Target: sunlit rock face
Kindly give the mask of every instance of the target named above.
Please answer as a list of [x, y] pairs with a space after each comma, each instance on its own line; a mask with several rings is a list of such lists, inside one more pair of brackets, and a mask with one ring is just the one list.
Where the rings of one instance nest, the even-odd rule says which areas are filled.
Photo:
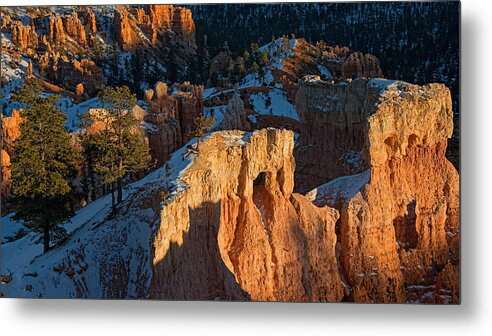
[[[436, 84], [418, 86], [405, 83], [379, 80], [357, 80], [343, 89], [328, 85], [324, 90], [339, 90], [343, 93], [357, 93], [350, 101], [356, 104], [349, 107], [339, 105], [330, 112], [333, 117], [345, 118], [355, 116], [360, 129], [358, 136], [363, 140], [355, 150], [361, 150], [365, 172], [347, 177], [341, 177], [313, 190], [309, 194], [317, 205], [328, 205], [336, 207], [341, 213], [337, 228], [341, 272], [351, 288], [350, 299], [357, 302], [399, 302], [422, 299], [415, 289], [419, 286], [433, 286], [440, 271], [450, 262], [456, 265], [458, 261], [459, 213], [459, 178], [455, 169], [445, 156], [446, 144], [453, 130], [450, 92], [444, 85]], [[334, 159], [333, 176], [324, 175], [328, 180], [343, 172]], [[347, 121], [348, 139], [353, 135], [354, 129]], [[459, 277], [457, 272], [452, 273], [455, 288]], [[345, 97], [338, 92], [331, 96], [335, 100]], [[322, 83], [309, 92], [319, 92], [323, 87]], [[309, 115], [310, 109], [306, 108], [301, 116]], [[331, 119], [329, 125], [336, 125], [336, 120]], [[341, 129], [333, 137], [341, 133]]]
[[21, 116], [21, 110], [14, 110], [11, 117], [2, 117], [1, 120], [2, 139], [1, 158], [1, 195], [2, 199], [7, 199], [10, 194], [11, 188], [11, 156], [14, 155], [14, 142], [20, 135], [20, 126], [23, 120]]
[[212, 135], [199, 146], [199, 153], [194, 163], [181, 178], [188, 188], [167, 202], [161, 213], [161, 220], [154, 239], [153, 276], [149, 297], [167, 299], [203, 299], [323, 301], [340, 301], [343, 295], [342, 284], [338, 273], [335, 252], [335, 237], [334, 224], [338, 217], [337, 211], [327, 207], [319, 208], [310, 203], [306, 197], [292, 193], [294, 166], [292, 132], [272, 129], [265, 129], [251, 134], [238, 131], [220, 132]]

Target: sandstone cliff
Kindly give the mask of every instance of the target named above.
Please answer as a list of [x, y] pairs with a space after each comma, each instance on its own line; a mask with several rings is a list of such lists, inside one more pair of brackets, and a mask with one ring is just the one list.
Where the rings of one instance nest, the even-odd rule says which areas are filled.
[[[357, 302], [403, 302], [407, 300], [417, 302], [425, 301], [427, 293], [417, 292], [421, 288], [432, 288], [446, 302], [458, 302], [456, 291], [459, 275], [455, 272], [445, 288], [437, 290], [438, 275], [448, 262], [457, 263], [459, 251], [455, 240], [459, 238], [459, 178], [455, 169], [445, 156], [446, 145], [453, 129], [450, 91], [443, 85], [435, 84], [420, 87], [406, 83], [381, 80], [357, 80], [349, 84], [337, 85], [321, 83], [307, 84], [298, 94], [313, 94], [313, 101], [297, 100], [306, 104], [301, 110], [301, 116], [308, 118], [325, 116], [320, 127], [331, 130], [332, 138], [320, 140], [326, 145], [340, 137], [334, 148], [318, 144], [318, 150], [328, 157], [337, 158], [341, 153], [338, 146], [360, 152], [363, 173], [339, 178], [313, 190], [309, 194], [317, 205], [330, 205], [341, 211], [337, 231], [341, 272], [351, 288], [350, 299]], [[298, 176], [318, 178], [322, 176], [328, 180], [338, 174], [342, 175], [343, 166], [338, 159], [323, 163], [328, 167], [324, 172], [317, 169], [314, 152], [311, 161], [298, 169]], [[318, 110], [319, 98], [332, 102], [326, 105], [326, 111]], [[339, 104], [347, 98], [350, 105]], [[454, 289], [453, 298], [448, 294]]]
[[153, 273], [150, 291], [150, 298], [169, 299], [211, 299], [305, 301], [341, 301], [343, 293], [343, 287], [337, 270], [334, 225], [339, 213], [329, 207], [317, 208], [301, 195], [292, 193], [295, 162], [292, 155], [293, 132], [265, 129], [251, 134], [235, 131], [215, 133], [198, 146], [198, 154], [194, 162], [179, 179], [185, 188], [182, 192], [173, 192], [177, 186], [170, 186], [169, 200], [165, 198], [154, 240]]
[[157, 160], [158, 164], [163, 164], [169, 157], [172, 152], [179, 148], [190, 139], [190, 133], [196, 126], [194, 120], [203, 114], [203, 86], [192, 85], [188, 82], [175, 86], [174, 90], [170, 96], [168, 93], [168, 88], [166, 84], [158, 81], [152, 89], [145, 90], [145, 99], [148, 106], [148, 112], [145, 117], [145, 120], [148, 124], [147, 132], [152, 157]]

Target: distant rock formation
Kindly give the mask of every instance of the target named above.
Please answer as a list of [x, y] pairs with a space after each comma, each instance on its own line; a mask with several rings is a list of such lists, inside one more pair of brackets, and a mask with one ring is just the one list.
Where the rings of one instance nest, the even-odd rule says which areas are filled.
[[381, 77], [382, 73], [379, 60], [373, 55], [369, 54], [363, 54], [359, 52], [356, 52], [349, 55], [347, 59], [343, 62], [342, 67], [341, 77], [345, 78], [368, 77]]
[[38, 36], [36, 32], [34, 27], [30, 25], [24, 26], [21, 21], [16, 21], [12, 24], [11, 33], [13, 43], [21, 50], [26, 50], [29, 48], [36, 49], [38, 45]]
[[97, 87], [104, 83], [105, 79], [102, 69], [97, 66], [95, 62], [86, 58], [82, 58], [80, 61], [75, 59], [70, 60], [68, 57], [53, 52], [41, 55], [38, 62], [39, 71], [40, 75], [48, 79], [53, 82], [62, 82], [64, 87], [72, 92], [76, 92], [79, 84], [82, 84], [84, 89], [83, 92], [89, 96], [93, 95], [95, 92]]
[[247, 118], [247, 113], [240, 95], [239, 91], [235, 91], [233, 96], [230, 100], [227, 106], [227, 110], [222, 121], [218, 126], [219, 129], [226, 130], [250, 130], [250, 124]]
[[[144, 45], [154, 45], [158, 43], [157, 34], [161, 31], [168, 29], [173, 30], [184, 43], [185, 47], [196, 50], [195, 25], [192, 18], [192, 14], [190, 10], [182, 7], [175, 7], [171, 5], [148, 5], [145, 9], [141, 8], [132, 9], [126, 6], [117, 6], [115, 10], [114, 22], [115, 40], [119, 45], [122, 50], [127, 51], [134, 50], [136, 47]], [[146, 34], [139, 33], [140, 29]]]
[[176, 86], [174, 92], [168, 96], [168, 88], [166, 84], [158, 81], [153, 88], [145, 91], [145, 98], [148, 105], [148, 112], [144, 119], [150, 126], [147, 130], [150, 148], [152, 157], [157, 160], [158, 164], [162, 164], [169, 158], [170, 154], [185, 143], [191, 138], [190, 133], [195, 127], [195, 119], [203, 114], [203, 87], [192, 85], [188, 82]]

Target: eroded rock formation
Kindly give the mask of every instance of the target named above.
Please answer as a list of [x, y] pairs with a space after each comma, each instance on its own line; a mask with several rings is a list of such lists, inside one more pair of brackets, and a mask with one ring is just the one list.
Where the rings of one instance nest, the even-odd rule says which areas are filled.
[[172, 152], [180, 147], [190, 139], [190, 132], [196, 127], [195, 123], [195, 119], [203, 114], [203, 87], [192, 85], [188, 82], [176, 86], [171, 95], [168, 94], [168, 88], [166, 84], [161, 82], [157, 82], [153, 89], [146, 90], [145, 94], [145, 98], [148, 105], [148, 113], [145, 117], [145, 121], [150, 125], [147, 130], [150, 148], [152, 157], [157, 160], [158, 164], [164, 163]]
[[166, 200], [161, 212], [161, 219], [154, 238], [153, 274], [149, 297], [161, 299], [208, 299], [312, 301], [341, 301], [343, 294], [343, 286], [338, 273], [335, 252], [335, 222], [338, 217], [337, 211], [328, 207], [319, 208], [310, 203], [306, 197], [292, 193], [295, 162], [292, 154], [293, 144], [293, 133], [285, 130], [265, 129], [250, 134], [236, 131], [216, 133], [198, 146], [198, 154], [191, 166], [181, 175], [180, 181], [189, 187]]
[[38, 45], [38, 36], [33, 26], [30, 25], [24, 26], [21, 21], [16, 21], [12, 26], [11, 34], [13, 43], [21, 50], [25, 50], [29, 48], [36, 49]]
[[21, 110], [14, 110], [11, 117], [2, 117], [1, 120], [2, 137], [1, 160], [2, 167], [1, 172], [2, 183], [1, 184], [1, 195], [2, 199], [6, 199], [10, 195], [11, 181], [10, 179], [11, 175], [11, 168], [10, 170], [11, 163], [10, 159], [14, 152], [14, 142], [20, 135], [20, 124], [22, 123]]
[[[335, 206], [340, 212], [340, 219], [337, 225], [340, 269], [350, 288], [350, 300], [358, 302], [401, 302], [426, 298], [413, 297], [415, 288], [421, 286], [435, 286], [438, 273], [450, 262], [457, 263], [458, 247], [453, 242], [453, 237], [459, 236], [459, 178], [455, 169], [445, 156], [447, 140], [452, 134], [452, 113], [450, 92], [444, 85], [436, 84], [418, 86], [405, 83], [380, 80], [357, 80], [350, 84], [336, 85], [322, 85], [325, 90], [334, 90], [326, 99], [333, 101], [324, 113], [334, 119], [324, 127], [335, 127], [344, 118], [349, 118], [345, 129], [331, 128], [336, 137], [346, 132], [346, 148], [351, 148], [351, 137], [360, 139], [356, 149], [361, 151], [366, 171], [360, 174], [338, 178], [310, 192], [315, 204]], [[336, 102], [343, 98], [351, 94], [350, 106], [338, 106]], [[342, 169], [337, 161], [333, 160], [329, 174]], [[319, 92], [321, 86], [317, 84], [312, 92]], [[330, 157], [330, 147], [323, 154]], [[320, 102], [315, 100], [308, 106], [314, 106]], [[455, 275], [453, 289], [459, 280]], [[317, 111], [313, 115], [322, 115], [323, 111]], [[307, 108], [305, 116], [311, 114]], [[303, 175], [301, 166], [299, 175]], [[305, 162], [304, 169], [309, 169]]]
[[225, 114], [223, 119], [218, 126], [219, 129], [228, 130], [236, 129], [239, 130], [250, 130], [250, 124], [247, 118], [247, 113], [242, 99], [241, 98], [239, 91], [235, 91], [233, 96], [230, 100], [227, 106], [227, 113]]
[[68, 57], [53, 52], [51, 53], [46, 53], [39, 58], [38, 66], [40, 75], [56, 83], [63, 83], [63, 86], [70, 91], [77, 92], [77, 88], [79, 84], [82, 84], [84, 89], [83, 92], [89, 95], [93, 95], [97, 87], [104, 83], [105, 79], [102, 69], [97, 66], [95, 62], [86, 58], [82, 58], [80, 61], [75, 59], [70, 60]]
[[[169, 5], [148, 5], [145, 9], [141, 8], [132, 9], [126, 6], [118, 6], [115, 10], [114, 22], [115, 38], [121, 49], [125, 51], [133, 50], [137, 47], [143, 45], [154, 45], [159, 42], [158, 33], [170, 29], [174, 31], [182, 42], [184, 47], [196, 50], [195, 29], [195, 25], [193, 20], [191, 11], [186, 8]], [[140, 34], [140, 30], [144, 31], [145, 35]]]

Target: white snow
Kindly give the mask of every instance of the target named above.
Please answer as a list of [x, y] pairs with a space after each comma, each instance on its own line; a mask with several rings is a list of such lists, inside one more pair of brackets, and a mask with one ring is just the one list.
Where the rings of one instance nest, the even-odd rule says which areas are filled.
[[243, 136], [241, 135], [229, 134], [224, 134], [223, 136], [225, 139], [225, 143], [228, 147], [241, 146], [247, 145], [245, 144], [247, 143], [243, 140]]
[[261, 93], [251, 94], [249, 98], [255, 112], [262, 115], [270, 115], [288, 117], [296, 120], [300, 120], [295, 107], [288, 100], [285, 92], [275, 88], [269, 90], [268, 94]]
[[337, 206], [337, 203], [341, 201], [343, 202], [350, 199], [363, 189], [364, 185], [370, 182], [370, 168], [368, 170], [362, 173], [354, 175], [340, 177], [316, 188], [307, 193], [306, 196], [314, 203], [320, 206], [326, 205]]
[[12, 218], [14, 214], [12, 213], [11, 213], [1, 218], [1, 242], [2, 244], [7, 242], [13, 239], [20, 230], [23, 230], [28, 231], [26, 230], [28, 229], [23, 226], [22, 221], [17, 221]]
[[257, 117], [254, 115], [248, 115], [247, 118], [248, 118], [250, 122], [255, 123], [257, 123]]
[[[38, 242], [39, 234], [28, 231], [27, 235], [15, 241], [9, 241], [2, 236], [2, 263], [0, 273], [6, 275], [13, 273], [11, 282], [0, 284], [0, 289], [6, 297], [34, 297], [59, 298], [82, 297], [94, 298], [115, 297], [133, 298], [142, 297], [150, 284], [151, 275], [149, 242], [153, 228], [159, 217], [159, 208], [143, 205], [143, 200], [165, 189], [173, 191], [171, 197], [187, 187], [181, 178], [194, 161], [195, 153], [183, 158], [189, 146], [197, 140], [192, 140], [186, 146], [175, 152], [167, 163], [141, 180], [127, 186], [124, 190], [124, 201], [119, 207], [119, 213], [113, 218], [107, 218], [111, 210], [111, 195], [103, 196], [80, 210], [63, 225], [69, 235], [68, 239], [60, 245], [54, 247], [46, 254], [42, 255], [42, 245]], [[6, 237], [12, 236], [23, 225], [12, 220], [10, 214], [2, 219], [2, 227]], [[123, 283], [128, 285], [115, 294], [108, 290], [113, 282], [117, 282], [119, 276], [127, 277]]]
[[318, 69], [322, 78], [325, 79], [331, 78], [332, 76], [331, 72], [324, 66], [320, 64], [318, 64]]
[[204, 109], [204, 115], [207, 117], [211, 117], [215, 116], [216, 120], [214, 124], [213, 124], [211, 128], [213, 128], [217, 126], [223, 121], [224, 117], [224, 116], [227, 112], [227, 105], [220, 105], [222, 106], [206, 107]]

